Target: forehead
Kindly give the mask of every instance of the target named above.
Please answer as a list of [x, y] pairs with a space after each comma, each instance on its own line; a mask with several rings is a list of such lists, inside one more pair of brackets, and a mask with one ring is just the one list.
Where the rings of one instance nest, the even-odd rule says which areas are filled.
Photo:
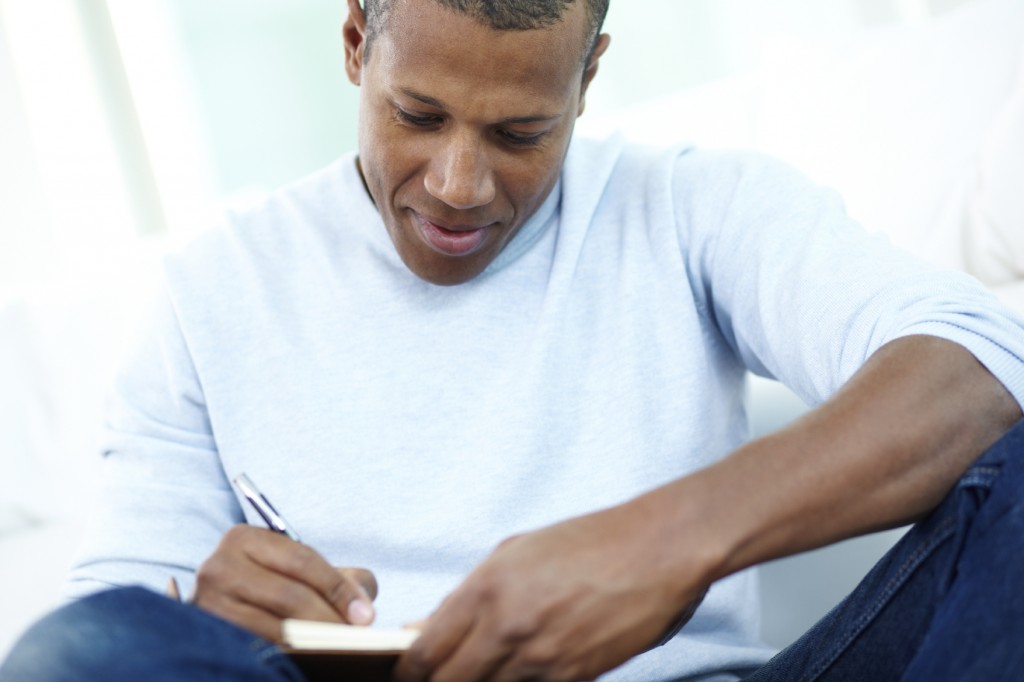
[[[444, 100], [467, 101], [494, 98], [537, 100], [561, 104], [577, 95], [582, 76], [583, 49], [588, 30], [585, 3], [578, 0], [565, 11], [560, 21], [546, 28], [523, 30], [496, 30], [469, 15], [448, 8], [433, 0], [394, 0], [382, 31], [376, 38], [368, 64], [370, 76], [381, 79], [386, 87], [422, 91]], [[443, 98], [438, 91], [448, 93]]]

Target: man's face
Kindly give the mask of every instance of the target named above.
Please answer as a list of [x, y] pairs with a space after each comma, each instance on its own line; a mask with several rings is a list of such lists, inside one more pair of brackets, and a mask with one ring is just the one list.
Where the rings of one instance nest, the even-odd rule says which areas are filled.
[[393, 2], [384, 28], [375, 36], [368, 59], [364, 61], [365, 31], [360, 28], [361, 11], [353, 0], [345, 29], [347, 68], [350, 79], [361, 87], [359, 157], [361, 173], [400, 257], [409, 269], [424, 280], [443, 285], [464, 283], [484, 271], [544, 201], [558, 179], [576, 117], [582, 112], [584, 82], [582, 58], [587, 28], [586, 3], [578, 0], [557, 24], [543, 30], [498, 31], [429, 0], [398, 0]]

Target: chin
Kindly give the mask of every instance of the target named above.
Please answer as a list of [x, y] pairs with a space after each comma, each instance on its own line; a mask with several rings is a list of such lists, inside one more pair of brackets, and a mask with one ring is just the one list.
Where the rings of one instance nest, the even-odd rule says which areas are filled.
[[435, 285], [442, 286], [454, 286], [466, 283], [478, 276], [486, 269], [486, 264], [482, 267], [454, 267], [422, 268], [410, 267], [411, 271], [421, 279]]

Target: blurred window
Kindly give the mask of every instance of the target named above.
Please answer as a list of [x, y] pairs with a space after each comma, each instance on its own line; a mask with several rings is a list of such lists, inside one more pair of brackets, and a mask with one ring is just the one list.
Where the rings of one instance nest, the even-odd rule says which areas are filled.
[[[148, 234], [190, 234], [209, 224], [213, 202], [265, 190], [312, 171], [355, 146], [358, 91], [345, 79], [340, 28], [346, 12], [343, 0], [216, 0], [0, 0], [0, 284], [67, 271], [68, 263], [103, 262], [104, 254]], [[788, 35], [837, 40], [881, 23], [917, 21], [968, 0], [646, 0], [642, 3], [612, 0], [607, 27], [614, 41], [588, 98], [588, 116], [599, 116], [680, 90], [744, 72], [757, 65], [760, 46]]]

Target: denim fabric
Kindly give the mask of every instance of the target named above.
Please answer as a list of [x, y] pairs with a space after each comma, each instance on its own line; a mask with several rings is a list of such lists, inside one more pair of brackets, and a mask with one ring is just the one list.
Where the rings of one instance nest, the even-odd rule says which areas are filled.
[[129, 587], [103, 592], [77, 601], [51, 614], [33, 626], [23, 637], [0, 669], [1, 682], [81, 682], [86, 681], [133, 682], [305, 682], [297, 668], [276, 646], [247, 631], [191, 606], [177, 602], [143, 588]]
[[1024, 422], [1020, 422], [971, 466], [937, 509], [910, 530], [874, 567], [855, 590], [806, 634], [746, 680], [750, 682], [800, 681], [845, 682], [902, 680], [909, 682], [1024, 680]]
[[[859, 586], [804, 636], [747, 679], [751, 682], [803, 681], [918, 682], [1018, 680], [1024, 675], [1024, 426], [1022, 421], [972, 465], [938, 508], [914, 528], [872, 569]], [[29, 630], [0, 669], [0, 682], [130, 681], [259, 682], [304, 682], [301, 672], [276, 646], [211, 615], [140, 588], [120, 588], [92, 596], [59, 609]]]

